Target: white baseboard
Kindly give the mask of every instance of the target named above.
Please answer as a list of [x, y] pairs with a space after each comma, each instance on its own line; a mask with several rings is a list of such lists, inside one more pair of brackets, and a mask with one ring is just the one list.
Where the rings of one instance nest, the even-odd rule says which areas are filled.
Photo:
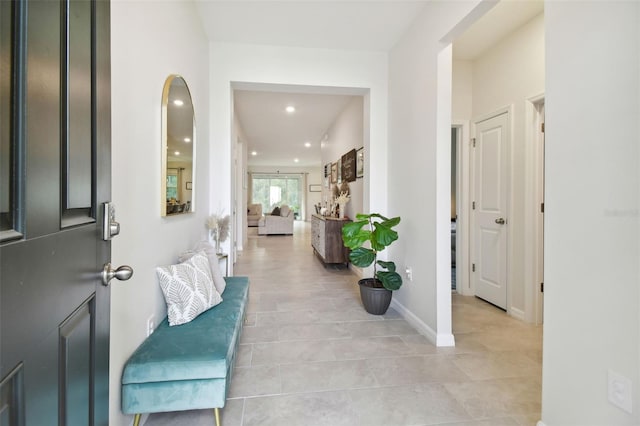
[[453, 334], [450, 333], [446, 334], [438, 334], [430, 327], [398, 301], [394, 298], [391, 302], [391, 307], [398, 311], [400, 315], [420, 333], [426, 337], [430, 342], [437, 346], [444, 347], [451, 346], [455, 346], [455, 340]]
[[509, 312], [511, 316], [524, 322], [525, 320], [525, 312], [519, 309], [515, 308], [512, 307]]

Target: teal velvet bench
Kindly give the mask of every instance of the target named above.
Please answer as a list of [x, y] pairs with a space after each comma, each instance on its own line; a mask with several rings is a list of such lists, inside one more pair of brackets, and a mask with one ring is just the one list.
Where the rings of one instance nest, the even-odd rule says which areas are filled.
[[166, 318], [158, 327], [137, 349], [126, 363], [122, 378], [122, 411], [126, 414], [135, 414], [134, 425], [139, 426], [141, 413], [149, 413], [198, 409], [215, 409], [216, 426], [220, 426], [219, 409], [224, 407], [248, 301], [249, 281], [247, 277], [226, 277], [227, 286], [222, 295], [223, 302], [203, 313], [187, 324], [170, 327]]

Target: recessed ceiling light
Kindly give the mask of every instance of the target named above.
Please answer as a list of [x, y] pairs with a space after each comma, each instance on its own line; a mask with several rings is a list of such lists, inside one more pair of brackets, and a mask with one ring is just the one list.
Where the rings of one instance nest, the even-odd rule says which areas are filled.
[[191, 142], [191, 138], [186, 137], [185, 139], [184, 137], [184, 142], [187, 143]]
[[295, 107], [293, 106], [287, 106], [286, 108], [286, 112], [291, 113], [295, 112]]
[[256, 156], [257, 154], [257, 152], [256, 151], [252, 151], [251, 154], [252, 156]]
[[179, 157], [180, 153], [179, 151], [175, 151], [174, 153], [177, 157], [178, 155]]
[[184, 104], [185, 103], [181, 100], [179, 99], [175, 99], [173, 103], [177, 106], [183, 106]]
[[311, 147], [311, 143], [309, 142], [305, 142], [304, 146], [308, 148]]
[[297, 159], [296, 157], [294, 160], [295, 163], [298, 163], [299, 161], [298, 157]]

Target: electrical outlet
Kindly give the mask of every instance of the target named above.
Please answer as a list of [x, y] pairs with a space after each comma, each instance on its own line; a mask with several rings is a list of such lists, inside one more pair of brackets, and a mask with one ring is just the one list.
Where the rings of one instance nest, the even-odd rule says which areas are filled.
[[413, 278], [412, 273], [412, 268], [408, 266], [405, 269], [405, 273], [408, 280], [411, 281], [412, 281]]
[[630, 379], [622, 375], [611, 370], [608, 370], [608, 398], [611, 403], [616, 406], [631, 414], [632, 412], [632, 383]]
[[154, 316], [155, 315], [152, 315], [148, 318], [147, 323], [147, 337], [151, 335], [155, 329]]

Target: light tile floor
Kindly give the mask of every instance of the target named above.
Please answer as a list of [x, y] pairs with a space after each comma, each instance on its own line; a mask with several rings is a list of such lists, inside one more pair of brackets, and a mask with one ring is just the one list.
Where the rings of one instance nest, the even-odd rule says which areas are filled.
[[[310, 224], [296, 223], [294, 236], [257, 236], [254, 228], [250, 228], [249, 242], [235, 266], [235, 275], [249, 275], [251, 284], [248, 323], [244, 328], [227, 404], [222, 411], [222, 426], [325, 426], [382, 425], [389, 426], [418, 425], [483, 426], [535, 425], [540, 416], [542, 328], [528, 325], [509, 317], [502, 311], [475, 298], [453, 294], [453, 329], [456, 340], [455, 348], [436, 348], [391, 309], [384, 317], [366, 314], [360, 303], [356, 276], [347, 269], [322, 265], [310, 248]], [[145, 425], [214, 425], [212, 410], [152, 414]]]

